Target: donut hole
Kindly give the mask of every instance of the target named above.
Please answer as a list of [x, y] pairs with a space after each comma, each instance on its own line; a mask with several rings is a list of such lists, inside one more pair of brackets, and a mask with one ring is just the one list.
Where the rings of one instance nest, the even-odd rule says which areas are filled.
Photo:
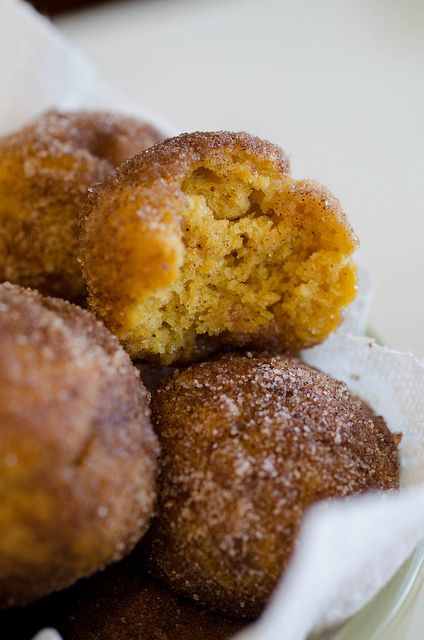
[[50, 111], [20, 130], [0, 139], [0, 282], [7, 281], [36, 289], [45, 294], [70, 300], [85, 305], [87, 292], [78, 260], [79, 248], [79, 220], [82, 207], [91, 188], [113, 171], [116, 166], [159, 140], [162, 134], [142, 122], [114, 114], [98, 112], [62, 112]]
[[272, 173], [246, 163], [219, 165], [205, 162], [195, 167], [180, 183], [188, 205], [181, 212], [184, 259], [177, 278], [166, 287], [147, 294], [134, 310], [131, 325], [137, 326], [143, 352], [157, 353], [164, 364], [187, 357], [191, 353], [197, 336], [216, 336], [223, 333], [242, 334], [241, 341], [246, 347], [266, 325], [276, 325], [284, 347], [292, 350], [321, 341], [340, 321], [340, 308], [352, 300], [355, 288], [355, 271], [348, 258], [353, 249], [351, 236], [334, 213], [329, 213], [323, 203], [311, 197], [301, 196], [294, 189], [295, 182], [276, 170]]
[[292, 556], [304, 513], [316, 502], [370, 491], [396, 489], [399, 483], [398, 436], [390, 433], [383, 419], [376, 416], [340, 382], [304, 365], [296, 359], [280, 355], [240, 355], [232, 354], [185, 368], [166, 379], [152, 395], [152, 420], [161, 443], [161, 473], [156, 515], [146, 541], [149, 570], [176, 593], [191, 598], [195, 592], [199, 604], [231, 614], [252, 618], [261, 612]]

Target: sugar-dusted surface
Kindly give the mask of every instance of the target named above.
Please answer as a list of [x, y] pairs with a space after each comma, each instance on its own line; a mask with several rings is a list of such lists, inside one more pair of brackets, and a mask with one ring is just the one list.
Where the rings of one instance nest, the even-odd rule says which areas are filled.
[[143, 573], [140, 568], [140, 558], [135, 553], [122, 561], [62, 592], [51, 596], [31, 605], [20, 611], [11, 611], [0, 614], [0, 637], [6, 634], [15, 640], [30, 640], [36, 632], [45, 627], [56, 628], [64, 640], [222, 640], [232, 637], [243, 626], [243, 622], [220, 615], [201, 608], [189, 601], [178, 598]]
[[161, 140], [161, 134], [151, 126], [131, 118], [103, 112], [83, 112], [63, 113], [51, 111], [15, 133], [0, 139], [0, 281], [8, 280], [14, 283], [39, 289], [44, 293], [72, 300], [84, 298], [85, 288], [77, 261], [78, 249], [78, 215], [89, 188], [112, 172], [114, 168], [127, 158]]
[[23, 603], [67, 585], [128, 553], [146, 530], [154, 502], [157, 443], [150, 424], [146, 393], [137, 372], [115, 338], [87, 312], [62, 300], [43, 298], [38, 294], [6, 283], [0, 286], [0, 527], [0, 608]]
[[396, 437], [391, 435], [382, 419], [373, 415], [342, 383], [287, 357], [249, 354], [228, 356], [190, 367], [166, 380], [153, 396], [152, 415], [162, 446], [162, 464], [158, 512], [148, 536], [147, 552], [153, 572], [178, 592], [217, 609], [248, 616], [257, 615], [267, 601], [293, 550], [299, 525], [305, 509], [317, 500], [398, 486], [399, 468]]

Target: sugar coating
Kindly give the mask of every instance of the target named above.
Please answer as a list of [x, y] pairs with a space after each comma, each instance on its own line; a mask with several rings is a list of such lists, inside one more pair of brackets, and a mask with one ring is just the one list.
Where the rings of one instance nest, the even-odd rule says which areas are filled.
[[152, 572], [177, 592], [215, 609], [246, 617], [256, 616], [266, 603], [293, 551], [299, 526], [305, 510], [316, 501], [376, 490], [396, 489], [399, 482], [398, 437], [390, 433], [382, 418], [375, 415], [341, 383], [289, 357], [249, 354], [228, 356], [189, 367], [165, 381], [152, 398], [152, 417], [162, 448], [159, 500], [156, 517], [147, 536], [146, 551]]
[[136, 550], [129, 557], [86, 580], [81, 581], [72, 587], [26, 607], [24, 611], [13, 610], [3, 613], [0, 618], [2, 628], [7, 629], [11, 638], [32, 638], [35, 632], [45, 627], [53, 627], [59, 631], [64, 640], [222, 640], [232, 638], [243, 625], [240, 620], [226, 617], [199, 607], [188, 600], [177, 597], [140, 571], [140, 558]]
[[43, 297], [36, 292], [5, 283], [0, 287], [0, 609], [22, 604], [55, 590], [62, 588], [120, 558], [131, 550], [147, 528], [155, 497], [157, 442], [150, 423], [147, 393], [127, 355], [113, 336], [87, 312], [65, 301]]
[[17, 132], [0, 139], [0, 281], [8, 281], [38, 289], [44, 293], [76, 301], [85, 297], [85, 288], [77, 260], [78, 248], [78, 218], [80, 209], [89, 189], [127, 158], [157, 142], [162, 136], [153, 127], [134, 119], [101, 112], [86, 112], [64, 113], [51, 111]]
[[28, 607], [23, 611], [10, 611], [0, 617], [0, 630], [7, 630], [10, 638], [31, 639], [36, 630], [47, 626], [57, 628], [64, 640], [222, 640], [232, 638], [243, 625], [240, 620], [228, 618], [197, 606], [188, 600], [178, 598], [140, 571], [140, 558], [135, 551], [131, 556], [67, 590], [49, 597]]

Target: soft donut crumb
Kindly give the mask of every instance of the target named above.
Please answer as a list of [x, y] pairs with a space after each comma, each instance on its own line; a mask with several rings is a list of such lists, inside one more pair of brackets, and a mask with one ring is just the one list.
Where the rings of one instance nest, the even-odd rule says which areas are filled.
[[[285, 344], [289, 349], [321, 341], [340, 321], [339, 309], [351, 301], [355, 292], [355, 270], [343, 251], [346, 246], [345, 230], [329, 225], [314, 202], [297, 201], [290, 193], [290, 182], [252, 174], [247, 167], [235, 177], [224, 176], [200, 165], [182, 182], [182, 189], [190, 204], [183, 214], [184, 259], [178, 278], [167, 287], [147, 296], [133, 311], [131, 321], [144, 337], [140, 343], [143, 349], [160, 354], [164, 362], [172, 361], [174, 357], [191, 351], [197, 335], [215, 336], [224, 331], [253, 334], [272, 321], [275, 313], [282, 319], [280, 331], [286, 333]], [[272, 201], [276, 194], [284, 200], [281, 210], [274, 214]]]
[[340, 322], [343, 309], [356, 295], [355, 268], [350, 258], [358, 243], [338, 202], [323, 186], [311, 181], [294, 181], [288, 174], [288, 161], [280, 148], [243, 133], [218, 132], [185, 134], [165, 141], [125, 163], [115, 174], [98, 185], [86, 203], [82, 226], [82, 259], [91, 308], [119, 338], [131, 356], [167, 364], [195, 359], [199, 354], [223, 348], [241, 347], [293, 351], [321, 342]]

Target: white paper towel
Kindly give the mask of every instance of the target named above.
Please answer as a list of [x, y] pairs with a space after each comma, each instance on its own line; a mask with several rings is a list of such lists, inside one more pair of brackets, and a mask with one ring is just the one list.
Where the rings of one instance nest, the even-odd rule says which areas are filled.
[[1, 89], [0, 112], [0, 134], [6, 133], [18, 127], [52, 106], [59, 106], [65, 109], [77, 108], [82, 100], [90, 100], [95, 75], [93, 70], [80, 54], [63, 39], [59, 32], [51, 27], [48, 22], [25, 3], [14, 0], [3, 0], [0, 4], [0, 83]]
[[[305, 361], [344, 381], [376, 411], [384, 416], [393, 431], [402, 431], [402, 490], [396, 495], [359, 497], [341, 502], [336, 501], [314, 507], [305, 519], [297, 552], [271, 603], [258, 623], [238, 636], [246, 640], [302, 640], [313, 630], [325, 628], [344, 619], [359, 609], [393, 574], [420, 540], [424, 532], [424, 368], [413, 356], [383, 348], [364, 338], [345, 335], [346, 331], [359, 335], [364, 331], [372, 290], [366, 272], [360, 271], [360, 295], [349, 311], [341, 328], [325, 344], [304, 352]], [[66, 109], [101, 107], [133, 113], [149, 120], [165, 132], [173, 133], [173, 129], [145, 112], [140, 106], [131, 105], [112, 89], [100, 85], [92, 66], [47, 22], [20, 0], [0, 0], [0, 78], [2, 90], [0, 105], [0, 134], [11, 131], [47, 109], [55, 107]], [[50, 629], [36, 639], [57, 637]]]
[[167, 136], [178, 132], [175, 127], [159, 119], [140, 105], [135, 105], [119, 92], [100, 82], [93, 67], [82, 54], [71, 45], [53, 25], [34, 10], [30, 5], [20, 0], [0, 0], [0, 135], [11, 132], [50, 108], [68, 109], [93, 108], [115, 110], [140, 117], [154, 125]]

